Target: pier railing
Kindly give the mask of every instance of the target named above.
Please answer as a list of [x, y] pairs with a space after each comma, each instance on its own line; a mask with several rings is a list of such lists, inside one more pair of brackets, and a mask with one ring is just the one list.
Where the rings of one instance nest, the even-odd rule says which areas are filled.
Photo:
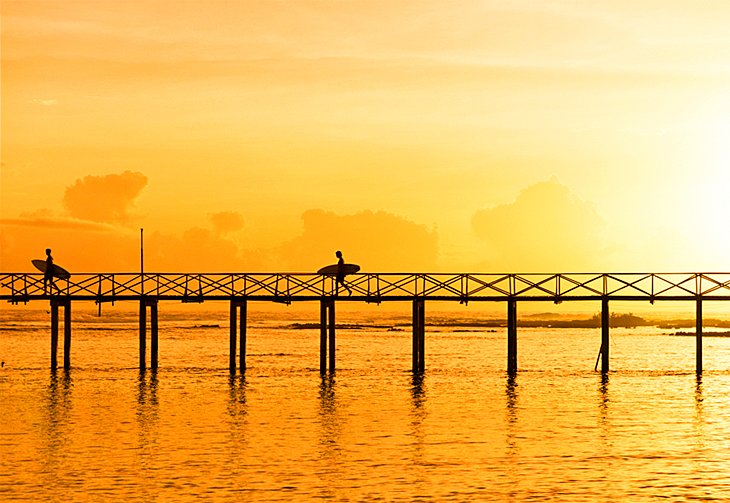
[[288, 303], [295, 301], [316, 300], [331, 297], [371, 302], [422, 299], [467, 302], [516, 300], [553, 301], [613, 299], [617, 300], [730, 300], [730, 273], [561, 273], [557, 274], [471, 273], [360, 273], [346, 276], [346, 282], [353, 294], [336, 285], [335, 277], [310, 273], [78, 273], [65, 280], [55, 279], [55, 288], [50, 285], [44, 290], [43, 275], [38, 273], [0, 273], [0, 299], [16, 303], [45, 298], [50, 294], [69, 297], [75, 300], [93, 300], [99, 302], [139, 299], [145, 297], [186, 302], [197, 302], [240, 298]]

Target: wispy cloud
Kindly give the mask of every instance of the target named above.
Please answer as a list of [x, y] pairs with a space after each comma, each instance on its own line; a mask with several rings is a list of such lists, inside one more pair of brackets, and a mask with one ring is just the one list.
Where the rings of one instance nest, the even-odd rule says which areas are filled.
[[78, 219], [70, 218], [63, 218], [36, 216], [38, 217], [0, 218], [0, 225], [7, 226], [29, 227], [43, 229], [68, 229], [94, 231], [112, 231], [119, 230], [114, 226], [109, 224]]
[[48, 107], [58, 105], [59, 101], [56, 99], [41, 99], [37, 98], [31, 100], [31, 103], [38, 105], [44, 106]]

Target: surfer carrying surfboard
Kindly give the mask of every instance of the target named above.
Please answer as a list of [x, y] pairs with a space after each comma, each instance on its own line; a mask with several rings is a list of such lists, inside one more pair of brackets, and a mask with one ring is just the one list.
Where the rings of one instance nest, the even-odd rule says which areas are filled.
[[48, 248], [45, 250], [46, 254], [46, 266], [43, 279], [44, 287], [44, 293], [47, 293], [47, 285], [50, 281], [50, 283], [60, 294], [61, 290], [55, 283], [53, 277], [54, 265], [53, 258], [51, 254], [51, 250], [52, 249]]
[[339, 290], [339, 285], [342, 284], [347, 290], [349, 295], [353, 294], [351, 290], [346, 284], [344, 280], [346, 274], [345, 267], [345, 263], [342, 254], [342, 252], [338, 250], [336, 253], [336, 257], [339, 259], [337, 264], [338, 268], [336, 276], [336, 296]]

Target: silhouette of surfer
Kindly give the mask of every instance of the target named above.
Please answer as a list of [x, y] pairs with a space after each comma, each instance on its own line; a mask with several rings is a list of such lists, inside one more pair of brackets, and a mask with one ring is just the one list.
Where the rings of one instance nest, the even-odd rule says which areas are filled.
[[55, 283], [53, 277], [54, 264], [50, 247], [45, 250], [46, 254], [46, 266], [43, 279], [44, 289], [44, 294], [48, 294], [48, 290], [47, 286], [49, 282], [60, 293], [60, 289]]
[[338, 259], [338, 271], [336, 275], [336, 296], [339, 292], [339, 285], [342, 284], [347, 290], [349, 295], [353, 294], [351, 290], [346, 284], [344, 280], [345, 276], [345, 271], [344, 267], [345, 263], [342, 254], [340, 250], [336, 251], [336, 256]]

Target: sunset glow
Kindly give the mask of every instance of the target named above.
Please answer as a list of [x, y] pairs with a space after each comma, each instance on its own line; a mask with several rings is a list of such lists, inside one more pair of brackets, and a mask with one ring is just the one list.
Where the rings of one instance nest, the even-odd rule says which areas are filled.
[[144, 228], [150, 270], [251, 271], [311, 271], [331, 262], [336, 248], [369, 271], [726, 270], [730, 247], [730, 150], [730, 40], [728, 3], [707, 1], [667, 5], [663, 2], [463, 2], [457, 10], [450, 1], [378, 2], [2, 1], [2, 167], [0, 173], [0, 269], [21, 272], [50, 245], [59, 263], [74, 271], [138, 269], [139, 228]]
[[432, 501], [437, 502], [730, 501], [730, 0], [0, 0], [0, 394], [2, 398], [0, 494], [4, 501]]

